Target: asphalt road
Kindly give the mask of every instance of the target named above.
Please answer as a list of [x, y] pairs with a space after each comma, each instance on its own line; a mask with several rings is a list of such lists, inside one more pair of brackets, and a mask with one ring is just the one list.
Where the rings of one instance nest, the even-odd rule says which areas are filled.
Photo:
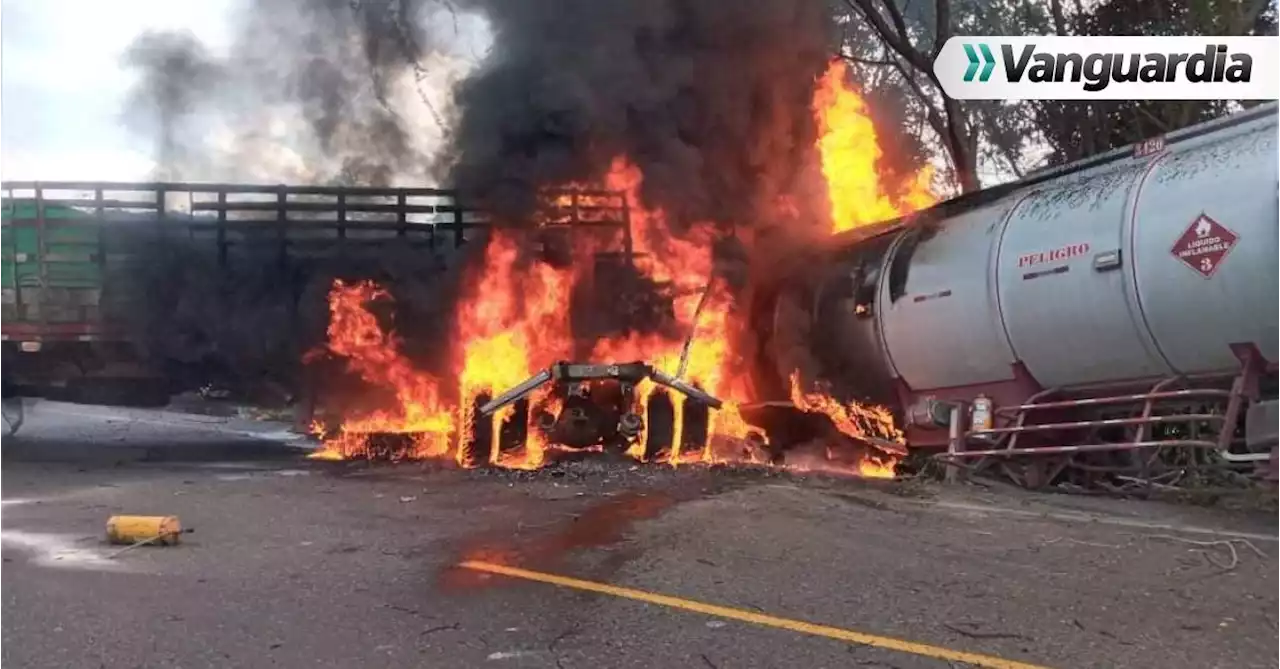
[[[1003, 667], [1277, 667], [1277, 550], [1275, 517], [1146, 503], [1023, 494], [969, 487], [903, 485], [727, 470], [651, 468], [596, 462], [530, 474], [448, 470], [417, 463], [375, 466], [305, 461], [270, 427], [220, 420], [42, 404], [30, 411], [20, 435], [3, 440], [3, 663], [5, 667], [694, 667]], [[178, 547], [143, 547], [112, 558], [101, 538], [106, 517], [116, 513], [177, 515], [194, 530]]]

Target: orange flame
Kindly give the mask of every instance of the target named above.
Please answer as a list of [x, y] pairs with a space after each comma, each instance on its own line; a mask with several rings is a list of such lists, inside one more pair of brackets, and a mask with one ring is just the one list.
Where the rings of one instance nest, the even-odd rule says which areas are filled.
[[[553, 361], [567, 356], [572, 345], [566, 309], [572, 278], [568, 272], [542, 264], [533, 265], [528, 271], [519, 271], [516, 266], [519, 250], [513, 233], [497, 230], [488, 245], [475, 290], [460, 303], [454, 341], [463, 343], [462, 365], [457, 371], [462, 401], [459, 416], [462, 425], [470, 425], [476, 398], [483, 394], [491, 398], [523, 381]], [[499, 427], [511, 418], [515, 409], [509, 407], [492, 418], [495, 426], [491, 443], [476, 446], [489, 449], [480, 459], [506, 468], [537, 469], [545, 460], [545, 442], [533, 434], [519, 453], [503, 454], [498, 447]], [[464, 448], [458, 447], [456, 456], [461, 464], [465, 458]]]
[[420, 458], [437, 457], [447, 452], [451, 435], [456, 431], [452, 413], [439, 395], [439, 382], [434, 378], [418, 370], [401, 352], [400, 341], [392, 335], [385, 333], [368, 307], [371, 301], [389, 298], [386, 292], [371, 282], [345, 283], [339, 280], [334, 283], [329, 296], [330, 322], [327, 330], [329, 350], [346, 359], [347, 367], [372, 386], [393, 391], [395, 399], [392, 410], [381, 409], [344, 421], [339, 434], [328, 439], [320, 457], [349, 457], [363, 455], [367, 447], [363, 434], [414, 434], [415, 448], [407, 456]]
[[937, 201], [930, 188], [934, 170], [927, 166], [914, 175], [894, 184], [886, 184], [877, 167], [883, 152], [865, 100], [846, 82], [847, 67], [843, 60], [833, 60], [819, 81], [813, 97], [812, 106], [819, 133], [817, 144], [820, 153], [822, 170], [827, 184], [833, 232], [841, 232], [862, 226], [892, 219], [933, 204]]
[[[821, 392], [806, 392], [801, 389], [800, 372], [793, 372], [790, 379], [792, 403], [802, 410], [827, 416], [838, 431], [857, 442], [868, 438], [892, 442], [898, 444], [905, 444], [903, 433], [896, 427], [891, 413], [883, 407], [865, 405], [855, 402], [841, 403], [829, 395]], [[884, 453], [876, 457], [862, 459], [859, 464], [859, 475], [871, 478], [893, 478], [896, 459], [892, 454]]]
[[[569, 237], [574, 261], [566, 269], [522, 259], [520, 233], [495, 229], [470, 284], [474, 288], [458, 302], [454, 315], [452, 373], [456, 392], [446, 400], [442, 381], [418, 370], [404, 357], [398, 337], [381, 327], [369, 304], [388, 296], [374, 284], [336, 282], [330, 295], [329, 351], [345, 359], [349, 369], [370, 385], [391, 392], [391, 407], [347, 417], [336, 434], [326, 434], [323, 448], [313, 457], [339, 459], [368, 455], [374, 435], [409, 435], [414, 445], [403, 457], [450, 457], [465, 466], [481, 463], [510, 468], [532, 469], [542, 466], [556, 446], [530, 424], [523, 447], [504, 453], [499, 433], [516, 417], [514, 407], [506, 407], [492, 417], [491, 437], [483, 443], [471, 442], [477, 404], [519, 383], [556, 361], [578, 355], [567, 309], [574, 286], [591, 277], [593, 253], [605, 248], [600, 237]], [[675, 418], [669, 446], [655, 454], [648, 424], [626, 453], [640, 461], [651, 455], [672, 465], [723, 462], [765, 462], [765, 455], [752, 445], [764, 442], [760, 431], [744, 420], [740, 407], [753, 399], [738, 355], [733, 349], [737, 324], [730, 288], [715, 278], [712, 248], [719, 231], [710, 220], [678, 232], [672, 229], [663, 210], [647, 208], [639, 196], [644, 175], [622, 155], [614, 160], [602, 182], [626, 204], [638, 272], [664, 288], [673, 305], [675, 327], [662, 333], [632, 334], [596, 340], [589, 353], [594, 362], [644, 361], [700, 387], [725, 402], [721, 408], [710, 412], [705, 440], [682, 434], [681, 417], [690, 409], [678, 392], [668, 395]], [[888, 188], [875, 171], [882, 152], [863, 100], [844, 83], [845, 65], [836, 61], [818, 83], [812, 103], [835, 231], [895, 217], [933, 202], [927, 170]], [[854, 439], [902, 440], [888, 412], [880, 408], [841, 403], [820, 391], [803, 392], [795, 375], [790, 400], [801, 410], [827, 415], [839, 431]], [[549, 231], [615, 205], [617, 196], [593, 194], [573, 184], [546, 199], [547, 210], [538, 221], [540, 231]], [[858, 466], [863, 476], [892, 477], [893, 456], [866, 456]], [[643, 414], [661, 390], [648, 379], [636, 387], [637, 410]], [[542, 392], [530, 402], [530, 421], [539, 409], [557, 412], [556, 399]]]
[[[574, 342], [566, 308], [573, 285], [584, 276], [581, 262], [572, 269], [557, 269], [540, 262], [520, 267], [517, 233], [497, 230], [489, 242], [471, 290], [457, 306], [454, 341], [462, 348], [456, 370], [459, 402], [455, 410], [443, 405], [435, 378], [416, 372], [399, 352], [399, 341], [383, 333], [366, 304], [387, 294], [371, 284], [359, 284], [359, 292], [337, 283], [331, 295], [330, 351], [347, 359], [349, 368], [373, 386], [393, 388], [398, 408], [344, 421], [340, 434], [328, 436], [317, 458], [338, 459], [368, 454], [367, 437], [373, 433], [410, 433], [424, 427], [457, 443], [433, 439], [431, 448], [416, 449], [410, 457], [436, 457], [450, 453], [462, 465], [481, 461], [509, 468], [534, 469], [544, 464], [549, 446], [539, 431], [530, 429], [525, 445], [518, 453], [503, 453], [499, 447], [498, 427], [513, 416], [510, 406], [493, 417], [495, 428], [489, 443], [467, 443], [478, 397], [500, 394], [557, 360], [571, 358]], [[638, 168], [618, 158], [605, 179], [606, 185], [626, 195], [636, 252], [647, 260], [637, 268], [649, 279], [666, 285], [673, 294], [677, 328], [667, 335], [632, 335], [603, 339], [595, 343], [591, 359], [602, 362], [645, 361], [672, 375], [678, 372], [686, 336], [694, 335], [685, 362], [683, 378], [726, 400], [746, 386], [728, 381], [730, 296], [722, 285], [710, 285], [712, 269], [711, 243], [714, 231], [710, 224], [697, 225], [685, 236], [672, 235], [664, 213], [640, 206], [638, 192], [643, 178]], [[674, 465], [711, 459], [711, 448], [686, 449], [680, 433], [683, 396], [671, 394], [676, 416], [670, 451], [659, 456]], [[748, 428], [732, 402], [712, 414], [711, 433], [745, 437]], [[636, 389], [640, 407], [645, 407], [658, 386], [648, 381]], [[582, 239], [575, 249], [580, 260], [589, 260], [597, 244]], [[648, 431], [627, 452], [643, 460]], [[580, 195], [558, 195], [552, 204], [565, 207]], [[411, 420], [426, 411], [435, 422]], [[552, 217], [543, 226], [557, 223]]]

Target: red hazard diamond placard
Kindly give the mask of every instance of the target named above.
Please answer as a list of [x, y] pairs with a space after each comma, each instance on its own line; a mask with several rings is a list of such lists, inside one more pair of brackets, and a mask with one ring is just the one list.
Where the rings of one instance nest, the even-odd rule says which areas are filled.
[[1171, 250], [1173, 255], [1206, 278], [1211, 278], [1225, 258], [1234, 247], [1239, 239], [1238, 235], [1203, 213], [1194, 220], [1174, 244]]

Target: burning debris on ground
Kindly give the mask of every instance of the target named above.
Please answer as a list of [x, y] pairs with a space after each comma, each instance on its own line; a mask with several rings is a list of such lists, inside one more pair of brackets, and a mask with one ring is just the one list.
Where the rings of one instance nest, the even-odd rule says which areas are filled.
[[[785, 465], [758, 464], [747, 462], [729, 462], [674, 467], [661, 464], [639, 462], [621, 453], [580, 453], [573, 457], [550, 460], [538, 469], [527, 469], [481, 466], [466, 468], [449, 459], [381, 459], [366, 457], [331, 460], [317, 458], [317, 464], [336, 477], [401, 479], [421, 475], [426, 484], [421, 493], [429, 496], [437, 480], [454, 480], [500, 481], [515, 484], [539, 481], [563, 486], [574, 491], [573, 495], [609, 495], [621, 489], [645, 489], [672, 482], [704, 486], [769, 481], [802, 480], [811, 482], [847, 480], [851, 474], [856, 475], [856, 462], [832, 462], [818, 449], [806, 445], [789, 453], [795, 464]], [[890, 476], [864, 476], [866, 478], [890, 482]], [[912, 479], [908, 476], [895, 481], [900, 485]]]

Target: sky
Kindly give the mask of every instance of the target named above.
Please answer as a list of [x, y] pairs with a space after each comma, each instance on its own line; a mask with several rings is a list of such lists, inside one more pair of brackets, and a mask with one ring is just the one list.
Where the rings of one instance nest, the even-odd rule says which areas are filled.
[[145, 29], [188, 29], [216, 53], [224, 50], [230, 39], [228, 23], [231, 2], [225, 0], [0, 0], [0, 176], [5, 180], [102, 180], [123, 181], [147, 179], [152, 166], [149, 141], [130, 135], [119, 115], [134, 77], [119, 65], [123, 53], [132, 40]]
[[[153, 158], [154, 138], [138, 137], [126, 128], [122, 116], [127, 97], [138, 75], [122, 66], [123, 55], [135, 38], [147, 30], [191, 32], [214, 58], [225, 57], [234, 39], [233, 22], [244, 0], [0, 0], [0, 178], [7, 180], [59, 180], [134, 181], [151, 179], [155, 165]], [[481, 60], [491, 44], [486, 21], [482, 17], [439, 10], [425, 19], [439, 24], [447, 38], [442, 56], [457, 66], [434, 64], [431, 72], [463, 74]], [[437, 104], [448, 99], [447, 82], [431, 80], [420, 85], [440, 87], [431, 93]], [[217, 136], [205, 137], [216, 144]]]

